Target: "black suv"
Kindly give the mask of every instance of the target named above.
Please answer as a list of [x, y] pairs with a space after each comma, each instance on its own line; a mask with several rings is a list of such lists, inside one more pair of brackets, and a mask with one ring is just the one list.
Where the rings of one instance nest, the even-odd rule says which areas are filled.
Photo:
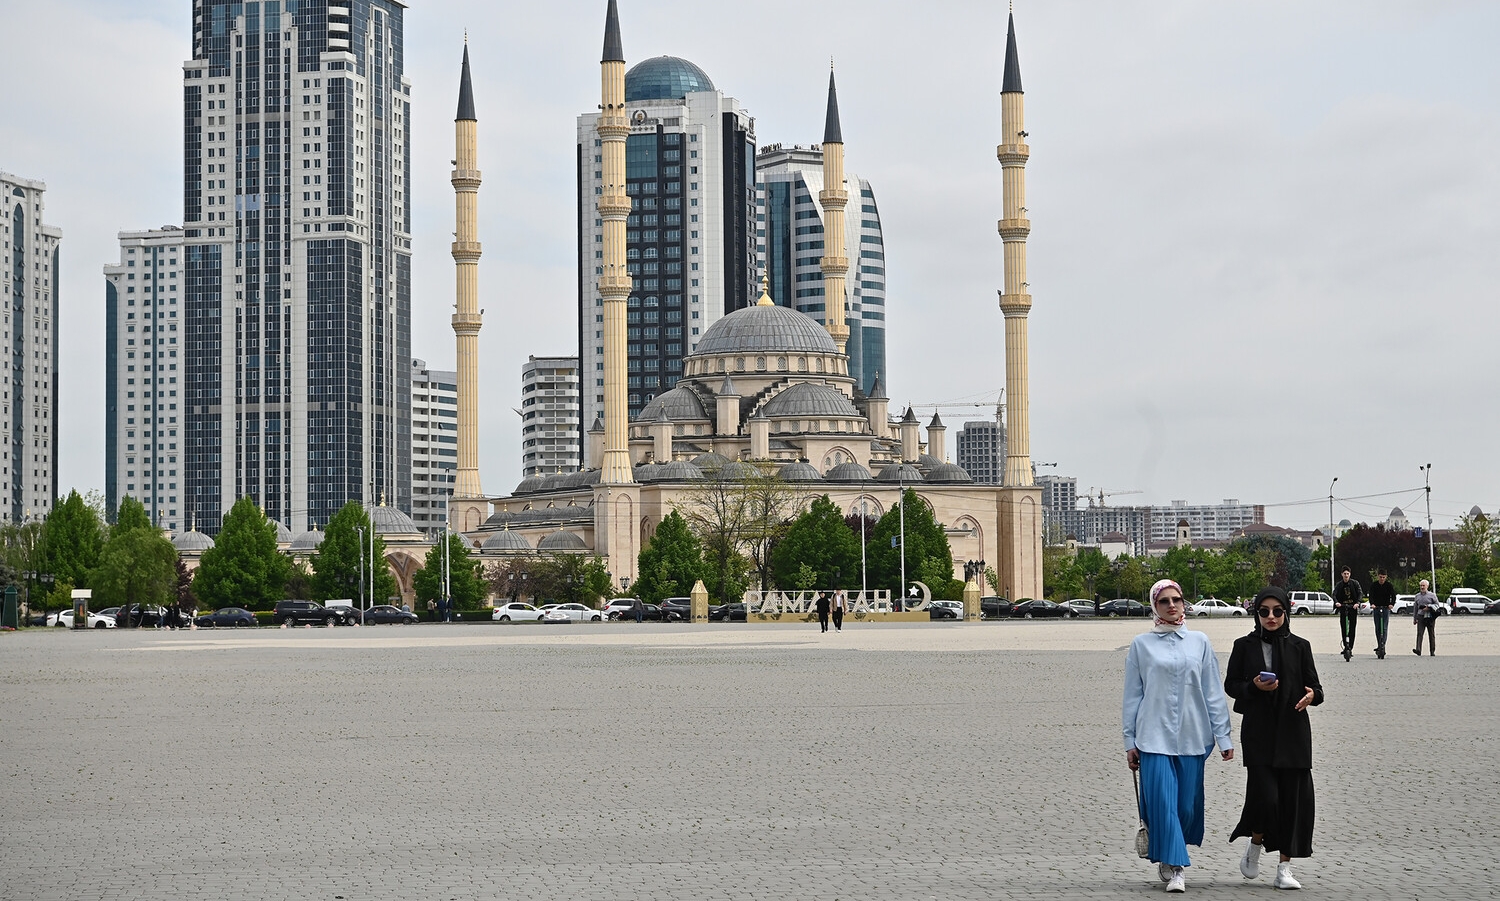
[[273, 623], [277, 625], [286, 624], [296, 625], [303, 624], [321, 624], [331, 626], [350, 623], [349, 612], [354, 612], [349, 608], [325, 607], [315, 602], [298, 600], [284, 600], [276, 603], [273, 614]]
[[685, 597], [664, 598], [660, 605], [664, 621], [674, 621], [691, 622], [691, 598]]

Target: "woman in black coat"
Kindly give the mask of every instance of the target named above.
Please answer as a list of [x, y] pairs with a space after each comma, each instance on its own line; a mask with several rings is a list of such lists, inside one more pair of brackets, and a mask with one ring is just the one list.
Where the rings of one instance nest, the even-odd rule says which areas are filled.
[[[1324, 696], [1308, 641], [1290, 633], [1287, 595], [1280, 588], [1266, 588], [1255, 599], [1256, 630], [1234, 642], [1225, 679], [1225, 693], [1234, 700], [1233, 711], [1242, 714], [1241, 754], [1247, 771], [1246, 798], [1241, 818], [1229, 840], [1248, 835], [1251, 840], [1239, 864], [1245, 878], [1255, 878], [1259, 871], [1259, 853], [1263, 849], [1281, 852], [1274, 887], [1284, 889], [1301, 888], [1289, 870], [1291, 857], [1311, 857], [1315, 802], [1311, 773], [1312, 745], [1308, 707], [1323, 703]], [[1273, 674], [1274, 678], [1263, 679], [1261, 673]]]

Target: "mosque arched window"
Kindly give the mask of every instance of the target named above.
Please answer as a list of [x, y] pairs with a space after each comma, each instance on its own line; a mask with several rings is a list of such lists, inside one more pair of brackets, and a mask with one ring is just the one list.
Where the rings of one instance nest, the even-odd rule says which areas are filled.
[[815, 363], [815, 368], [817, 372], [824, 372], [824, 362], [822, 358], [816, 358]]
[[736, 366], [736, 371], [744, 371], [745, 367], [745, 357], [737, 357], [735, 362]]
[[762, 356], [757, 357], [756, 365], [757, 371], [766, 371], [767, 363], [766, 357]]
[[787, 371], [788, 363], [787, 357], [783, 356], [778, 357], [778, 371]]
[[807, 372], [807, 361], [806, 357], [799, 357], [797, 363], [798, 361], [798, 371], [803, 372]]

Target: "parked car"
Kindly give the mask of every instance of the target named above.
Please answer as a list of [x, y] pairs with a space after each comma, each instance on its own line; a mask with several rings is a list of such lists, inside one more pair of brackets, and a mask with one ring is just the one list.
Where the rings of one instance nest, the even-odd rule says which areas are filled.
[[257, 620], [253, 613], [245, 609], [236, 607], [228, 607], [219, 609], [211, 613], [198, 616], [194, 619], [194, 624], [200, 627], [253, 627], [257, 625]]
[[159, 606], [149, 606], [142, 607], [132, 604], [127, 604], [119, 608], [114, 616], [117, 625], [121, 627], [129, 627], [133, 625], [144, 628], [163, 628], [169, 624], [169, 609]]
[[[106, 628], [115, 628], [117, 624], [113, 616], [89, 611], [87, 617], [87, 623], [89, 628], [101, 629]], [[65, 610], [47, 617], [47, 624], [68, 628], [73, 628], [75, 621], [74, 610]]]
[[[664, 621], [664, 614], [662, 608], [657, 604], [644, 603], [643, 621]], [[615, 609], [609, 613], [609, 619], [616, 621], [634, 621], [634, 616], [631, 607], [627, 606], [622, 609]]]
[[388, 624], [413, 624], [419, 621], [419, 617], [414, 612], [392, 605], [378, 605], [365, 610], [362, 620], [365, 625]]
[[1013, 608], [1011, 616], [1015, 618], [1077, 618], [1078, 613], [1065, 606], [1042, 599], [1020, 601]]
[[929, 620], [961, 620], [963, 615], [962, 604], [958, 602], [942, 600], [932, 600], [929, 605]]
[[492, 612], [492, 620], [500, 622], [521, 621], [542, 621], [542, 613], [540, 609], [530, 604], [522, 602], [511, 602], [496, 606]]
[[1246, 610], [1240, 605], [1228, 603], [1222, 600], [1214, 598], [1205, 598], [1188, 607], [1188, 615], [1203, 617], [1208, 616], [1220, 617], [1229, 616], [1246, 616]]
[[1492, 599], [1480, 594], [1475, 589], [1461, 588], [1452, 588], [1449, 593], [1448, 604], [1450, 611], [1457, 614], [1483, 613], [1488, 605], [1495, 602]]
[[1099, 616], [1144, 617], [1150, 615], [1150, 609], [1146, 605], [1132, 599], [1118, 598], [1102, 603]]
[[[1408, 594], [1397, 595], [1396, 602], [1391, 610], [1394, 615], [1412, 615], [1414, 612], [1414, 595]], [[1443, 615], [1450, 612], [1448, 607], [1442, 604], [1436, 606], [1437, 615]]]
[[663, 599], [660, 605], [664, 615], [664, 621], [674, 621], [691, 622], [692, 615], [691, 608], [691, 597], [671, 597]]
[[280, 625], [320, 624], [331, 627], [352, 622], [351, 616], [357, 616], [357, 612], [348, 607], [326, 607], [316, 602], [300, 600], [285, 600], [277, 602], [273, 610], [273, 623]]
[[743, 602], [732, 602], [726, 604], [709, 607], [709, 621], [733, 622], [747, 622], [747, 608]]
[[543, 606], [543, 613], [543, 622], [596, 622], [602, 619], [601, 611], [579, 603], [560, 603]]
[[635, 602], [635, 598], [612, 598], [600, 609], [605, 619], [615, 619], [615, 614], [623, 610], [628, 611]]
[[1325, 592], [1299, 590], [1289, 592], [1288, 603], [1294, 615], [1321, 614], [1334, 614], [1334, 602], [1332, 596]]
[[1500, 601], [1494, 601], [1485, 608], [1484, 613], [1488, 615], [1495, 615], [1500, 614]]
[[1085, 599], [1071, 599], [1064, 602], [1063, 605], [1074, 611], [1078, 616], [1094, 616], [1095, 612], [1094, 601]]
[[1010, 601], [1004, 598], [996, 596], [989, 596], [980, 598], [980, 608], [982, 618], [995, 618], [1010, 617], [1012, 609], [1012, 605]]

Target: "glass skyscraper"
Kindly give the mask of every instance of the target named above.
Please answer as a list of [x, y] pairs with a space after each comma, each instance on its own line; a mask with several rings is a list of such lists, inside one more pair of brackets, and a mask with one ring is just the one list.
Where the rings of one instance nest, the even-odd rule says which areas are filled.
[[249, 496], [294, 532], [325, 523], [348, 500], [390, 504], [411, 512], [410, 380], [410, 85], [404, 74], [404, 4], [395, 0], [294, 0], [255, 2], [194, 1], [192, 59], [183, 64], [184, 205], [180, 349], [160, 341], [137, 347], [141, 368], [181, 365], [182, 397], [142, 409], [142, 430], [181, 429], [182, 476], [174, 504], [212, 534], [236, 497]]

